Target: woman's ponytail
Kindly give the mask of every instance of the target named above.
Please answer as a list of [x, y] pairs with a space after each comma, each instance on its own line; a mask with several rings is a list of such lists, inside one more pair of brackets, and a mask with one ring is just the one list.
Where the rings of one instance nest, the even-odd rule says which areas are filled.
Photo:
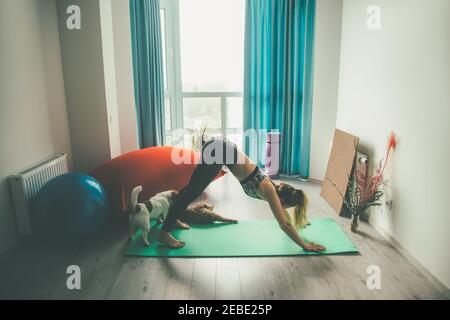
[[299, 229], [303, 228], [309, 224], [309, 222], [307, 216], [307, 212], [309, 204], [308, 198], [302, 190], [297, 190], [297, 203], [295, 207], [294, 208], [294, 215], [293, 213], [294, 218], [293, 220], [295, 227]]

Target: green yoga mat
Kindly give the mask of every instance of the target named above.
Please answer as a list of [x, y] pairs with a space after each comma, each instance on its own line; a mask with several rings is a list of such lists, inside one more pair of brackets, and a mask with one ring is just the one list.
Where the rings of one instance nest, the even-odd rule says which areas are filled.
[[191, 230], [177, 230], [172, 233], [175, 237], [187, 243], [182, 249], [170, 249], [157, 241], [158, 235], [161, 225], [152, 224], [152, 228], [148, 236], [151, 246], [146, 248], [142, 242], [140, 230], [125, 250], [125, 255], [134, 256], [163, 257], [227, 257], [250, 256], [281, 256], [350, 253], [355, 253], [359, 251], [332, 218], [310, 220], [312, 224], [301, 231], [302, 237], [308, 242], [314, 242], [325, 246], [327, 250], [321, 253], [307, 252], [299, 247], [283, 233], [274, 219], [268, 220], [241, 221], [236, 224], [215, 223], [211, 225], [199, 226], [191, 226]]

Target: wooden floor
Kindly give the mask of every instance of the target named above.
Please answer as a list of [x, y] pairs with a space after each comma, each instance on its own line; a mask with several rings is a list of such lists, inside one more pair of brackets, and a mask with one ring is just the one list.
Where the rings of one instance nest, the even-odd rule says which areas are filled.
[[[235, 258], [144, 258], [123, 256], [127, 235], [127, 226], [117, 226], [98, 241], [76, 251], [58, 249], [49, 250], [29, 241], [23, 241], [0, 260], [0, 299], [449, 299], [434, 286], [392, 246], [368, 225], [362, 222], [360, 235], [349, 232], [349, 220], [337, 216], [319, 194], [320, 185], [299, 182], [292, 183], [304, 189], [310, 198], [310, 215], [315, 217], [326, 216], [335, 218], [360, 251], [359, 255]], [[215, 204], [218, 211], [227, 216], [242, 220], [259, 219], [268, 219], [272, 217], [268, 205], [263, 202], [246, 197], [233, 177], [228, 175], [210, 185], [201, 199]], [[70, 265], [77, 265], [81, 267], [82, 290], [68, 290], [66, 286], [66, 268]], [[381, 289], [369, 290], [366, 285], [366, 270], [371, 264], [381, 267]]]

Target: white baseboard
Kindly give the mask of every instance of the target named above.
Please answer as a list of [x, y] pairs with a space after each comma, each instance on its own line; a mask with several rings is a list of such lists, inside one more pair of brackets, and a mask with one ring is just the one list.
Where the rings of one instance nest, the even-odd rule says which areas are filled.
[[421, 263], [410, 253], [391, 235], [387, 232], [380, 225], [373, 222], [369, 220], [369, 224], [384, 238], [396, 248], [406, 259], [424, 275], [424, 277], [432, 283], [447, 299], [450, 299], [450, 289], [442, 282], [437, 278]]
[[323, 181], [323, 180], [311, 178], [309, 178], [308, 181], [315, 184], [322, 185]]
[[[292, 180], [298, 181], [302, 181], [304, 180], [300, 180], [298, 175], [290, 176], [291, 175], [280, 174], [279, 178], [277, 179]], [[321, 185], [323, 182], [322, 180], [318, 179], [311, 178], [307, 178], [306, 181], [310, 183]]]

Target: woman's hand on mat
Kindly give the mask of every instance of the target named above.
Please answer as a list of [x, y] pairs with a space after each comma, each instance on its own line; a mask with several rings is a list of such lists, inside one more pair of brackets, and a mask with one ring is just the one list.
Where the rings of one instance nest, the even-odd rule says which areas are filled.
[[324, 251], [327, 249], [324, 246], [313, 243], [305, 243], [303, 247], [304, 250], [306, 251], [310, 251], [317, 252]]

